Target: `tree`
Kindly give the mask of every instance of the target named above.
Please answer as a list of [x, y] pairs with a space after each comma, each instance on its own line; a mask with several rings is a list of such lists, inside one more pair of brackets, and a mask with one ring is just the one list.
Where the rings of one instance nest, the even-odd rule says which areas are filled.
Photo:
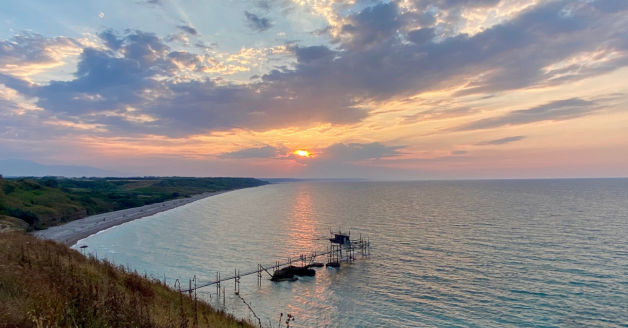
[[46, 186], [52, 188], [58, 188], [58, 183], [56, 179], [48, 179], [43, 182], [43, 184]]
[[5, 184], [3, 189], [4, 193], [8, 195], [9, 194], [13, 192], [17, 188], [12, 184]]
[[5, 210], [8, 216], [10, 216], [21, 219], [29, 224], [29, 225], [34, 226], [37, 221], [39, 220], [36, 214], [33, 213], [29, 211], [25, 211], [19, 208], [8, 208]]

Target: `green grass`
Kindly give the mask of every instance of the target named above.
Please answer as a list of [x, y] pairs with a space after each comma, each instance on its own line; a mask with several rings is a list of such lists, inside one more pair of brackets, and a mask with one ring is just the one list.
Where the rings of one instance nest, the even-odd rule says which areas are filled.
[[27, 223], [30, 230], [35, 229], [44, 229], [48, 227], [79, 219], [91, 215], [141, 206], [178, 198], [188, 197], [199, 193], [222, 191], [264, 185], [266, 182], [250, 178], [160, 178], [156, 179], [146, 178], [123, 179], [119, 178], [61, 179], [48, 178], [34, 179], [0, 179], [0, 215], [18, 218]]
[[143, 181], [130, 181], [130, 182], [120, 186], [120, 189], [124, 191], [129, 191], [152, 186], [152, 185], [160, 182], [163, 180], [145, 180]]

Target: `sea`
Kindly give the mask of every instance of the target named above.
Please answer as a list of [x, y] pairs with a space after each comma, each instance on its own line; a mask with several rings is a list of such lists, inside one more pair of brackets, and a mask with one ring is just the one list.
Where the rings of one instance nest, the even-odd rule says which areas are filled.
[[[294, 282], [271, 282], [265, 272], [259, 287], [257, 274], [241, 277], [238, 296], [234, 280], [223, 282], [219, 297], [215, 286], [200, 288], [196, 296], [205, 299], [217, 308], [268, 327], [277, 327], [289, 314], [294, 317], [289, 327], [628, 327], [628, 179], [568, 179], [558, 180], [417, 181], [407, 182], [353, 181], [280, 183], [229, 192], [112, 228], [82, 240], [75, 246], [88, 245], [83, 250], [160, 280], [186, 290], [193, 278], [198, 287], [216, 278], [232, 276], [237, 269], [242, 273], [290, 259], [300, 264], [299, 255], [324, 251], [329, 245], [330, 230], [350, 233], [352, 239], [369, 237], [370, 256], [357, 255], [353, 263], [343, 263], [339, 269], [319, 268], [315, 277], [303, 277]], [[326, 256], [318, 256], [317, 261], [326, 262]]]

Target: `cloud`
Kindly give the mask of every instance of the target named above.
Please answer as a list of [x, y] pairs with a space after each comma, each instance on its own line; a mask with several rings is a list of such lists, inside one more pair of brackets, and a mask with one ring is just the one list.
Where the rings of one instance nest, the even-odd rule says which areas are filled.
[[109, 29], [105, 31], [104, 31], [99, 34], [98, 35], [102, 41], [103, 41], [106, 46], [115, 51], [119, 50], [121, 47], [124, 41], [124, 39], [119, 39], [114, 30], [110, 29]]
[[63, 37], [49, 38], [43, 36], [39, 34], [28, 31], [23, 31], [7, 40], [0, 39], [0, 73], [5, 73], [17, 76], [28, 76], [55, 67], [63, 65], [65, 58], [71, 56], [79, 54], [82, 48], [82, 44], [75, 39]]
[[367, 116], [366, 112], [354, 107], [349, 99], [322, 97], [315, 93], [308, 94], [299, 91], [299, 96], [294, 98], [294, 90], [284, 87], [281, 83], [264, 85], [261, 81], [248, 85], [229, 83], [220, 83], [208, 78], [193, 80], [178, 80], [177, 75], [183, 72], [227, 72], [240, 68], [225, 64], [205, 55], [198, 55], [184, 51], [174, 51], [154, 34], [140, 31], [134, 31], [122, 37], [111, 31], [105, 31], [99, 35], [108, 49], [85, 48], [80, 58], [74, 80], [68, 81], [52, 81], [47, 85], [33, 85], [25, 81], [7, 76], [0, 76], [0, 82], [35, 100], [37, 105], [66, 119], [81, 120], [87, 123], [104, 125], [113, 133], [153, 134], [175, 136], [206, 133], [215, 130], [227, 130], [237, 128], [259, 130], [314, 125], [322, 123], [345, 124], [356, 122]]
[[252, 158], [272, 158], [276, 157], [279, 150], [278, 148], [268, 145], [262, 147], [256, 148], [248, 148], [237, 151], [231, 152], [226, 152], [219, 156], [221, 158], [233, 158], [237, 159]]
[[178, 42], [186, 46], [189, 45], [189, 41], [188, 34], [184, 33], [180, 33], [176, 34], [169, 35], [166, 37], [164, 39], [165, 42]]
[[163, 6], [163, 2], [160, 0], [147, 0], [145, 1], [139, 1], [136, 3], [141, 4], [142, 4], [158, 6]]
[[628, 2], [620, 0], [611, 0], [607, 1], [599, 0], [593, 3], [593, 4], [595, 8], [601, 11], [606, 12], [616, 12], [623, 11], [627, 9], [628, 9]]
[[214, 49], [210, 46], [206, 46], [203, 41], [197, 41], [197, 42], [194, 46], [201, 49], [206, 50], [211, 50]]
[[335, 52], [324, 46], [319, 46], [301, 47], [297, 46], [292, 48], [297, 58], [297, 62], [302, 63], [309, 63], [316, 60], [325, 58], [329, 58], [335, 56], [336, 52]]
[[520, 125], [546, 121], [562, 121], [582, 117], [599, 111], [605, 107], [599, 104], [595, 101], [589, 101], [578, 98], [573, 98], [569, 99], [554, 101], [528, 109], [514, 111], [502, 116], [474, 121], [448, 129], [448, 131], [468, 131]]
[[297, 160], [309, 165], [320, 165], [321, 163], [352, 162], [400, 156], [399, 150], [405, 148], [405, 146], [386, 146], [378, 142], [371, 143], [337, 143], [323, 148], [311, 149], [313, 157], [304, 158], [291, 154], [291, 150], [286, 147], [275, 147], [268, 145], [261, 147], [246, 148], [241, 150], [221, 154], [218, 158], [237, 158], [241, 159], [248, 158], [275, 158], [289, 160]]
[[[625, 5], [609, 8], [599, 2], [578, 2], [558, 0], [534, 5], [491, 27], [472, 34], [443, 34], [440, 25], [424, 26], [427, 2], [418, 1], [416, 15], [411, 15], [395, 3], [378, 4], [352, 11], [342, 11], [342, 32], [333, 44], [309, 46], [293, 45], [283, 48], [295, 56], [296, 62], [268, 71], [258, 79], [244, 82], [223, 80], [211, 74], [227, 74], [246, 70], [250, 67], [187, 51], [174, 51], [157, 35], [142, 31], [129, 31], [121, 35], [109, 30], [99, 35], [106, 48], [84, 47], [73, 80], [34, 85], [27, 81], [0, 75], [0, 79], [45, 110], [66, 119], [104, 125], [117, 133], [141, 133], [174, 136], [182, 136], [235, 129], [261, 131], [298, 126], [304, 128], [319, 124], [346, 125], [358, 123], [369, 116], [369, 107], [382, 102], [405, 99], [426, 92], [459, 89], [457, 95], [484, 95], [516, 90], [554, 86], [607, 73], [628, 65], [628, 43]], [[470, 123], [451, 130], [478, 129], [579, 117], [600, 111], [595, 101], [578, 100], [554, 103], [552, 108], [539, 108], [535, 111], [510, 113], [505, 116]], [[43, 63], [57, 65], [61, 62], [47, 44], [64, 43], [73, 44], [72, 40], [31, 37], [33, 46], [22, 40], [5, 41], [0, 61], [22, 68]], [[429, 109], [404, 118], [402, 124], [423, 120], [462, 116], [479, 110], [462, 105]], [[440, 6], [451, 8], [458, 6], [492, 6], [496, 1], [437, 1]], [[247, 12], [245, 16], [260, 30], [271, 27], [270, 21]]]
[[407, 39], [412, 42], [418, 45], [420, 45], [424, 44], [433, 40], [436, 35], [435, 29], [433, 28], [423, 28], [419, 29], [413, 30], [407, 33]]
[[269, 11], [273, 6], [273, 0], [259, 0], [261, 1], [257, 1], [253, 4], [257, 7], [265, 11]]
[[431, 109], [420, 111], [415, 114], [402, 116], [402, 119], [399, 124], [404, 125], [420, 122], [457, 118], [477, 113], [481, 111], [481, 109], [468, 106], [453, 106], [443, 105], [439, 103], [433, 104], [428, 103], [423, 106], [431, 106]]
[[338, 143], [334, 144], [321, 150], [321, 157], [326, 160], [343, 161], [358, 161], [372, 159], [378, 159], [386, 157], [394, 157], [402, 154], [398, 151], [406, 146], [386, 146], [378, 142], [374, 142], [372, 143], [348, 143], [350, 144]]
[[451, 155], [457, 156], [459, 155], [463, 155], [468, 153], [468, 151], [460, 150], [453, 150], [455, 151], [451, 151]]
[[435, 0], [428, 2], [434, 6], [442, 9], [446, 9], [454, 7], [463, 6], [472, 8], [483, 7], [491, 7], [496, 5], [502, 0]]
[[519, 141], [527, 137], [523, 136], [513, 136], [511, 137], [507, 137], [493, 140], [485, 141], [480, 142], [475, 144], [476, 146], [495, 145], [501, 145], [513, 142]]
[[[616, 32], [615, 22], [625, 20], [620, 13], [608, 14], [595, 10], [590, 3], [582, 3], [580, 7], [571, 9], [572, 1], [554, 1], [531, 7], [511, 19], [472, 35], [460, 34], [450, 37], [439, 35], [432, 40], [430, 30], [419, 32], [409, 27], [415, 24], [414, 19], [406, 19], [394, 3], [376, 5], [347, 17], [344, 31], [337, 40], [338, 51], [326, 46], [328, 53], [335, 52], [335, 56], [325, 56], [313, 61], [301, 60], [293, 71], [273, 71], [264, 76], [267, 82], [312, 90], [333, 97], [343, 97], [367, 101], [389, 101], [428, 92], [460, 88], [459, 96], [478, 94], [482, 95], [535, 87], [555, 86], [606, 73], [628, 65], [628, 43], [623, 35]], [[576, 65], [551, 69], [553, 64], [575, 62]], [[589, 52], [597, 53], [578, 61], [573, 58]], [[408, 28], [406, 39], [413, 39], [417, 43], [407, 42], [399, 36]], [[563, 14], [567, 9], [571, 10], [569, 17]], [[598, 54], [614, 54], [606, 58]]]
[[247, 26], [253, 30], [258, 32], [262, 32], [267, 30], [273, 27], [273, 23], [270, 19], [258, 16], [247, 11], [244, 12]]
[[342, 39], [343, 46], [348, 48], [359, 49], [378, 44], [394, 35], [401, 26], [398, 13], [397, 5], [394, 1], [386, 4], [379, 4], [369, 7], [354, 15], [348, 17], [345, 24], [342, 26], [341, 31], [344, 35]]
[[177, 25], [176, 27], [181, 30], [191, 35], [196, 36], [198, 35], [198, 31], [194, 27], [185, 25]]

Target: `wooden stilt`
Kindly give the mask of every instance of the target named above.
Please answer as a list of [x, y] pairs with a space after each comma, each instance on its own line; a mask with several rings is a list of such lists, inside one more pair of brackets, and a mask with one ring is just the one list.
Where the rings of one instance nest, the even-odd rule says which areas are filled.
[[[334, 263], [334, 265], [328, 265], [328, 267], [338, 267], [337, 263], [345, 262], [354, 263], [356, 260], [356, 255], [358, 248], [363, 256], [370, 256], [370, 237], [360, 234], [358, 240], [351, 241], [346, 235], [342, 238], [337, 235], [336, 240], [343, 240], [340, 242], [330, 239], [330, 243], [325, 252], [319, 254], [315, 251], [310, 254], [308, 263], [308, 255], [304, 253], [299, 255], [302, 267], [315, 262], [317, 256], [322, 255], [326, 255], [328, 264]], [[258, 264], [257, 270], [248, 271], [243, 274], [238, 269], [234, 269], [234, 275], [222, 279], [220, 272], [216, 272], [216, 280], [197, 286], [196, 276], [194, 282], [194, 288], [192, 285], [192, 279], [189, 280], [189, 288], [186, 290], [181, 290], [180, 285], [180, 281], [178, 287], [181, 292], [188, 292], [191, 297], [193, 291], [196, 296], [196, 289], [206, 287], [212, 285], [216, 285], [217, 298], [221, 297], [220, 293], [222, 292], [223, 302], [223, 307], [226, 303], [225, 296], [226, 286], [221, 286], [224, 281], [234, 279], [234, 294], [240, 295], [240, 285], [242, 276], [257, 274], [259, 288], [262, 284], [262, 271], [266, 271], [271, 277], [282, 267], [288, 265], [293, 266], [291, 257], [285, 262], [276, 261], [272, 267], [274, 272], [271, 275], [269, 268], [265, 268], [260, 264]], [[166, 278], [164, 274], [164, 284], [166, 284]], [[343, 251], [346, 253], [343, 258]]]

